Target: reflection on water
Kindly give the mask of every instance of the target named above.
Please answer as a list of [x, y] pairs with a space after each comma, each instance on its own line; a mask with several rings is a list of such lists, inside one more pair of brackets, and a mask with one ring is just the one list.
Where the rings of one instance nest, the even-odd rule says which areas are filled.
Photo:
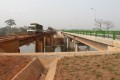
[[59, 47], [56, 47], [54, 52], [61, 52], [61, 47], [57, 46]]
[[[79, 46], [79, 50], [82, 51], [87, 51], [87, 46]], [[90, 46], [90, 51], [97, 51], [97, 50], [91, 47]]]
[[[29, 45], [28, 44], [21, 47], [20, 47], [20, 53], [25, 53], [26, 51], [28, 54], [29, 52], [35, 52], [35, 44], [34, 43], [30, 43]], [[57, 46], [57, 47], [54, 47], [54, 49], [50, 47], [48, 48], [46, 47], [46, 52], [54, 51], [53, 52], [66, 52], [66, 47], [62, 45], [62, 46]], [[79, 51], [87, 51], [87, 46], [80, 46], [78, 47], [79, 49], [78, 49]], [[90, 51], [98, 51], [96, 49], [90, 47]], [[74, 49], [69, 50], [68, 52], [72, 52], [75, 51]], [[49, 50], [48, 50], [49, 49]]]
[[34, 43], [30, 43], [28, 46], [28, 44], [21, 47], [20, 48], [20, 53], [29, 52], [35, 52], [35, 44]]

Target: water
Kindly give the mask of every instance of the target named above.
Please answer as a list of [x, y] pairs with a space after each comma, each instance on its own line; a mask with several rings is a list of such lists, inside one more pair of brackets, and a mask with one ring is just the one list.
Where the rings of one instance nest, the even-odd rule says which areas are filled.
[[[25, 45], [21, 47], [20, 48], [20, 53], [26, 53], [27, 51], [27, 53], [31, 52], [29, 53], [35, 52], [35, 44], [33, 43], [28, 44], [30, 45]], [[80, 46], [80, 44], [78, 48], [80, 48], [77, 50], [82, 51], [87, 51], [87, 46]], [[65, 49], [62, 51], [60, 46], [58, 46], [56, 47], [54, 52], [65, 52]], [[98, 51], [95, 49], [90, 47], [90, 51]], [[72, 51], [73, 53], [74, 49], [67, 51], [70, 52]], [[65, 48], [65, 47], [64, 46], [64, 48]]]
[[[80, 50], [81, 51], [87, 51], [87, 46], [78, 46], [78, 47]], [[97, 51], [97, 50], [91, 47], [90, 46], [90, 51]]]
[[61, 47], [57, 46], [59, 47], [56, 47], [54, 52], [61, 52]]
[[22, 46], [21, 48], [20, 46], [20, 53], [23, 53], [28, 52], [26, 53], [31, 52], [35, 52], [35, 44], [34, 43], [30, 43], [30, 44]]

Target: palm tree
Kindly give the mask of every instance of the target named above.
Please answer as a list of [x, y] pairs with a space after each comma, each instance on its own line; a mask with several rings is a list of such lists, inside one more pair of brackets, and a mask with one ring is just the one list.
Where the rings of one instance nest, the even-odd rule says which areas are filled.
[[16, 25], [15, 20], [11, 19], [9, 19], [4, 22], [11, 28], [11, 26]]

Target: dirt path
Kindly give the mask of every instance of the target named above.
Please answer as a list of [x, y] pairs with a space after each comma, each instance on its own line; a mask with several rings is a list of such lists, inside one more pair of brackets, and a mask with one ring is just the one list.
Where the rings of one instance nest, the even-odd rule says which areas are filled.
[[54, 74], [55, 76], [57, 62], [60, 58], [56, 58], [49, 66], [50, 66], [49, 70], [45, 79], [46, 80], [53, 80], [54, 78]]
[[41, 76], [43, 77], [38, 80], [53, 80], [54, 78], [55, 73], [56, 69], [57, 61], [62, 58], [47, 57], [43, 58], [38, 57], [41, 62], [46, 70], [47, 70], [47, 74], [46, 71], [44, 73], [46, 74]]

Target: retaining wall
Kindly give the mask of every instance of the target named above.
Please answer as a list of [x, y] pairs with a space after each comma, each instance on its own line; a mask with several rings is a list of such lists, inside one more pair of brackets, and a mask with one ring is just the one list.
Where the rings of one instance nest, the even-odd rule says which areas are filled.
[[22, 69], [19, 73], [14, 76], [11, 80], [39, 80], [40, 77], [43, 72], [44, 68], [40, 62], [38, 58], [34, 58], [27, 66]]

